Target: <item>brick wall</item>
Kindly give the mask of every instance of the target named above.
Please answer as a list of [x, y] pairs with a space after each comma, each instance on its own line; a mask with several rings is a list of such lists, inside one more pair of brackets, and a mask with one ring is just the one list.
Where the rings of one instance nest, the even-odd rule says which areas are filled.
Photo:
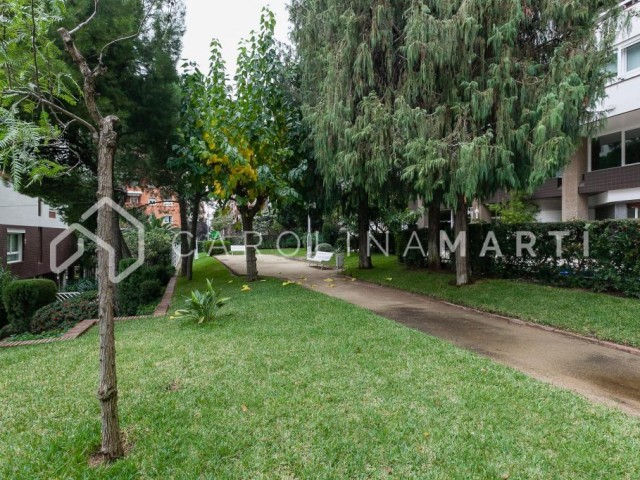
[[[27, 278], [43, 276], [54, 277], [50, 267], [50, 243], [65, 229], [6, 225], [0, 225], [0, 261], [3, 267], [11, 270], [13, 274], [21, 278]], [[22, 262], [7, 264], [7, 229], [24, 230], [23, 243], [23, 257]], [[77, 241], [75, 236], [71, 235], [58, 245], [56, 251], [58, 263], [62, 263], [72, 255], [77, 249]]]

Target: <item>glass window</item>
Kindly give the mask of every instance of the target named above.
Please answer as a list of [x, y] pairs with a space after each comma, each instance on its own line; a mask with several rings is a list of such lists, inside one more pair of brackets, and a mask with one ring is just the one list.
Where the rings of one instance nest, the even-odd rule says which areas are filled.
[[633, 164], [640, 163], [640, 127], [639, 129], [631, 130], [627, 131], [625, 135], [625, 164]]
[[153, 197], [149, 199], [149, 204], [152, 205], [156, 204], [156, 198], [153, 198]]
[[163, 199], [163, 204], [165, 207], [169, 207], [173, 205], [173, 201], [169, 198], [167, 199]]
[[618, 56], [617, 51], [611, 54], [609, 63], [605, 66], [605, 70], [616, 75], [618, 74]]
[[163, 217], [163, 222], [166, 223], [172, 223], [172, 216], [167, 216]]
[[636, 203], [634, 204], [627, 204], [628, 210], [627, 218], [632, 219], [640, 219], [640, 203]]
[[8, 234], [7, 239], [7, 263], [14, 263], [22, 261], [23, 239], [23, 234], [19, 234]]
[[621, 132], [618, 132], [597, 138], [592, 141], [592, 171], [610, 168], [622, 166], [622, 147], [621, 140], [622, 136]]
[[637, 43], [627, 48], [626, 47], [627, 67], [627, 71], [634, 70], [640, 68], [640, 43]]

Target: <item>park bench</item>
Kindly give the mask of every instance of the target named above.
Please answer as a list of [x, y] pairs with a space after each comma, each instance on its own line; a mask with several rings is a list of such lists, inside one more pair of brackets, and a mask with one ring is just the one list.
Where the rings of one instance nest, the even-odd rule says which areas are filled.
[[246, 247], [243, 245], [231, 245], [230, 248], [230, 253], [232, 254], [238, 252], [245, 254], [246, 252]]
[[320, 265], [323, 270], [324, 267], [324, 262], [329, 262], [333, 256], [333, 252], [326, 252], [316, 251], [313, 257], [307, 257], [307, 260], [312, 267], [314, 263], [315, 264]]

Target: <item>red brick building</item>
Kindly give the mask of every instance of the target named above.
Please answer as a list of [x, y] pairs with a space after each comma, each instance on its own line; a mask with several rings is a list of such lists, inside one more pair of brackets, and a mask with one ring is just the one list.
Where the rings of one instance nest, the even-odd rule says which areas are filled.
[[162, 192], [162, 189], [151, 186], [127, 186], [127, 197], [125, 203], [125, 207], [129, 209], [134, 208], [139, 208], [147, 215], [152, 215], [163, 220], [163, 222], [172, 224], [178, 227], [180, 226], [180, 214], [179, 205], [176, 197], [172, 195], [168, 195]]
[[[50, 245], [55, 238], [67, 229], [67, 225], [59, 218], [57, 212], [45, 204], [41, 200], [23, 195], [15, 191], [11, 186], [0, 182], [0, 263], [4, 269], [8, 269], [19, 278], [45, 277], [63, 281], [52, 272], [50, 262]], [[62, 263], [73, 255], [77, 249], [77, 241], [75, 236], [70, 235], [58, 245], [56, 252], [58, 265]]]

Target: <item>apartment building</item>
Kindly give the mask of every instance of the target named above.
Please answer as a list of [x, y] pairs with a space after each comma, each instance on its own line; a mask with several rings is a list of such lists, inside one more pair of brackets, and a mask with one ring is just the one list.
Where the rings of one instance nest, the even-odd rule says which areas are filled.
[[[0, 181], [0, 263], [4, 269], [8, 269], [16, 276], [20, 278], [45, 277], [55, 279], [62, 282], [62, 278], [53, 273], [50, 264], [50, 245], [56, 237], [67, 229], [67, 225], [60, 219], [56, 211], [37, 198], [33, 198], [16, 192], [10, 184]], [[76, 238], [72, 235], [64, 239], [57, 247], [56, 251], [58, 264], [61, 264], [75, 253], [77, 245]]]
[[125, 203], [125, 208], [139, 208], [147, 215], [152, 215], [163, 220], [163, 222], [179, 227], [180, 225], [180, 211], [178, 202], [175, 196], [164, 193], [163, 190], [152, 185], [131, 185], [127, 187], [127, 195]]
[[[616, 46], [615, 57], [609, 67], [617, 76], [606, 88], [607, 96], [602, 106], [608, 117], [605, 127], [596, 137], [584, 139], [580, 147], [560, 176], [548, 180], [531, 198], [540, 208], [539, 221], [550, 221], [588, 220], [640, 218], [640, 18], [632, 18], [630, 30], [620, 32]], [[624, 2], [634, 12], [640, 13], [640, 2]]]

